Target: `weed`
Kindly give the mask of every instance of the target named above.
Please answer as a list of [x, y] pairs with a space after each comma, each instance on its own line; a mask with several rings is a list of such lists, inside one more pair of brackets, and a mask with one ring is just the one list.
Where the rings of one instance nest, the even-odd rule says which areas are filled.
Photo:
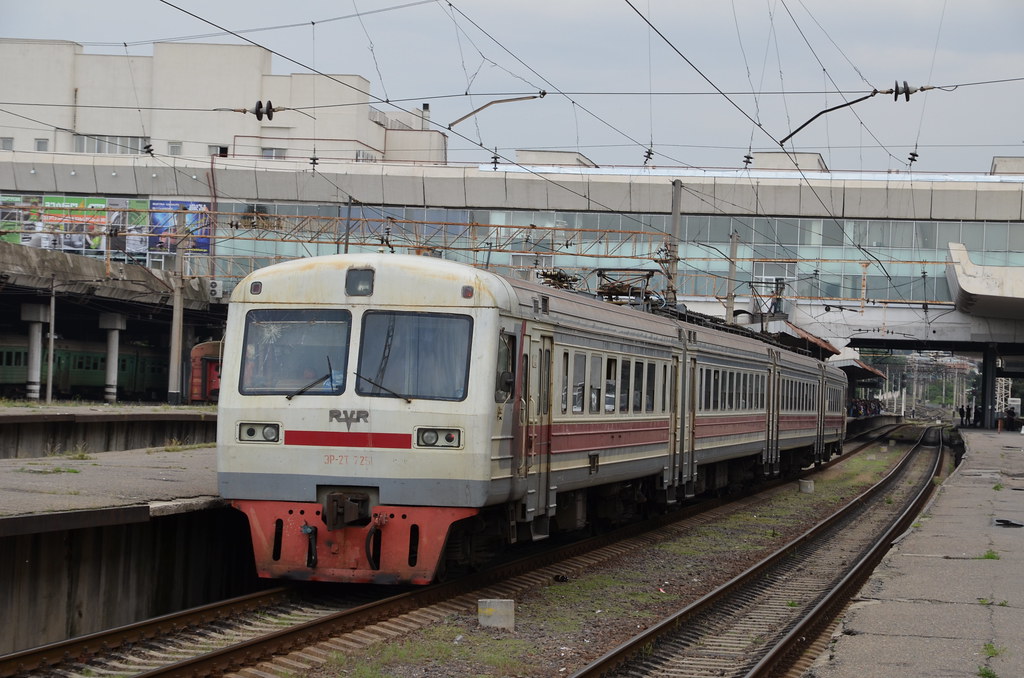
[[993, 658], [998, 656], [1005, 652], [1005, 648], [999, 647], [992, 643], [986, 643], [983, 647], [983, 652], [985, 653], [986, 657]]
[[981, 556], [977, 559], [1000, 560], [1000, 555], [995, 550], [989, 549]]
[[512, 638], [479, 633], [467, 633], [457, 624], [442, 624], [433, 627], [423, 629], [399, 641], [375, 644], [356, 654], [346, 656], [339, 654], [331, 658], [330, 665], [336, 669], [343, 667], [348, 678], [382, 678], [393, 674], [389, 669], [404, 665], [432, 665], [439, 668], [448, 663], [465, 660], [469, 657], [491, 669], [491, 673], [485, 673], [480, 675], [515, 675], [528, 665], [532, 648], [527, 642]]
[[83, 441], [78, 441], [74, 447], [74, 451], [65, 455], [67, 459], [80, 460], [89, 460], [95, 458], [88, 454], [88, 445]]
[[23, 467], [17, 469], [18, 472], [27, 473], [47, 474], [68, 473], [80, 473], [80, 470], [75, 468], [54, 466], [55, 467], [41, 468], [36, 469]]
[[978, 602], [982, 605], [987, 606], [992, 604], [991, 600], [987, 598], [977, 598]]
[[796, 601], [792, 600], [787, 601], [787, 606], [792, 608], [799, 607], [800, 604]]
[[979, 666], [977, 674], [980, 678], [998, 678], [998, 676], [993, 669], [985, 666]]
[[993, 490], [997, 491], [1001, 491], [1004, 487], [1002, 483], [998, 483], [993, 486]]

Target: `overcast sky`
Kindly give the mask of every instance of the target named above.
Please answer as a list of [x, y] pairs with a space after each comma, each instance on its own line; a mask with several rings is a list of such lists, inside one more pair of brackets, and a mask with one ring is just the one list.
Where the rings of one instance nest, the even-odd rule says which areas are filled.
[[[785, 144], [789, 150], [821, 153], [828, 167], [839, 170], [988, 173], [993, 155], [1024, 155], [1024, 36], [1024, 3], [1019, 0], [639, 0], [453, 0], [347, 0], [288, 2], [255, 0], [93, 0], [0, 0], [0, 37], [71, 40], [96, 53], [151, 54], [151, 42], [178, 39], [239, 43], [239, 38], [218, 32], [207, 20], [284, 56], [274, 58], [275, 73], [303, 72], [307, 67], [327, 74], [360, 74], [370, 80], [373, 95], [407, 108], [430, 102], [433, 121], [443, 127], [491, 100], [547, 92], [546, 98], [493, 105], [449, 131], [449, 159], [454, 162], [488, 162], [493, 148], [510, 158], [515, 148], [577, 150], [601, 165], [644, 165], [646, 149], [653, 148], [650, 165], [741, 168], [747, 151], [779, 150], [779, 142], [819, 112], [905, 81], [912, 87], [933, 86], [938, 89], [912, 94], [909, 102], [883, 93], [817, 118]], [[17, 93], [0, 88], [0, 101], [17, 101]], [[915, 150], [919, 159], [910, 167], [907, 157]]]

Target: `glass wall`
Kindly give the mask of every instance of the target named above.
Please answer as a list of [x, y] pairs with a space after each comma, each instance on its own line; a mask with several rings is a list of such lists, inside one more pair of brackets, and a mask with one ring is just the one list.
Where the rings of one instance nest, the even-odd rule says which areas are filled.
[[[441, 256], [514, 275], [522, 266], [551, 266], [594, 282], [596, 269], [623, 268], [657, 271], [667, 243], [675, 241], [669, 214], [460, 209], [368, 205], [222, 202], [216, 203], [20, 195], [0, 197], [0, 238], [42, 248], [79, 249], [83, 254], [121, 259], [146, 257], [146, 264], [164, 268], [175, 250], [165, 242], [172, 227], [163, 221], [185, 210], [185, 225], [192, 235], [187, 270], [227, 278], [239, 278], [260, 267], [286, 259], [383, 248]], [[976, 264], [1024, 266], [1024, 223], [1000, 222], [868, 220], [716, 215], [682, 215], [679, 226], [677, 286], [681, 296], [725, 296], [732, 284], [742, 297], [782, 284], [787, 298], [840, 300], [938, 302], [951, 300], [944, 274], [949, 242], [964, 243]], [[737, 234], [735, 270], [730, 273], [730, 234]]]

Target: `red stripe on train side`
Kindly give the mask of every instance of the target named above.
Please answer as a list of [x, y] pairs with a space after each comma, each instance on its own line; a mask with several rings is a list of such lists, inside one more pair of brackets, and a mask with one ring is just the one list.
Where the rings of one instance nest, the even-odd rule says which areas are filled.
[[284, 445], [336, 447], [382, 448], [393, 449], [411, 449], [411, 435], [394, 433], [353, 432], [286, 430], [284, 434]]
[[765, 431], [766, 427], [766, 416], [763, 412], [746, 415], [732, 415], [720, 416], [698, 415], [694, 423], [694, 437], [698, 439], [757, 433]]
[[551, 428], [551, 454], [569, 453], [595, 449], [607, 449], [615, 447], [635, 446], [666, 443], [669, 439], [669, 420], [665, 419], [650, 420], [586, 421], [554, 424]]

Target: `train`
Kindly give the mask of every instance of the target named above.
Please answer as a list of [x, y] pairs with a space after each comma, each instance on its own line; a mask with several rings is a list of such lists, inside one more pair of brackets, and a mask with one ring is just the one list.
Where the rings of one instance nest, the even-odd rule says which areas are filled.
[[[107, 348], [106, 342], [56, 339], [54, 346], [54, 379], [52, 385], [53, 395], [58, 398], [79, 398], [91, 400], [103, 400], [105, 392]], [[163, 401], [167, 397], [169, 356], [167, 350], [122, 343], [118, 355], [117, 395], [120, 400]], [[189, 403], [216, 403], [219, 390], [221, 341], [206, 341], [196, 344], [190, 351], [190, 364], [188, 398]], [[16, 335], [0, 335], [0, 395], [7, 397], [25, 397], [28, 377], [28, 337]], [[45, 390], [48, 370], [47, 345], [44, 341], [41, 369], [41, 381]]]
[[218, 408], [218, 483], [220, 494], [248, 518], [257, 573], [264, 578], [380, 584], [427, 584], [477, 567], [513, 544], [533, 542], [561, 533], [596, 530], [675, 507], [691, 498], [787, 476], [843, 451], [847, 375], [824, 362], [742, 330], [677, 311], [659, 314], [437, 258], [383, 253], [334, 255], [283, 262], [251, 273], [233, 290], [225, 334]]
[[216, 403], [219, 395], [220, 383], [221, 358], [223, 350], [223, 341], [210, 340], [197, 343], [190, 351], [190, 364], [188, 397], [189, 403]]
[[[103, 400], [105, 391], [107, 347], [105, 342], [63, 339], [54, 339], [54, 374], [51, 387], [53, 396], [59, 398], [77, 398]], [[121, 399], [157, 400], [166, 394], [168, 375], [168, 353], [147, 346], [120, 345], [118, 355], [117, 394]], [[0, 392], [6, 397], [24, 397], [28, 378], [28, 337], [8, 334], [0, 336]], [[44, 341], [40, 380], [45, 390], [49, 366], [48, 342]]]

